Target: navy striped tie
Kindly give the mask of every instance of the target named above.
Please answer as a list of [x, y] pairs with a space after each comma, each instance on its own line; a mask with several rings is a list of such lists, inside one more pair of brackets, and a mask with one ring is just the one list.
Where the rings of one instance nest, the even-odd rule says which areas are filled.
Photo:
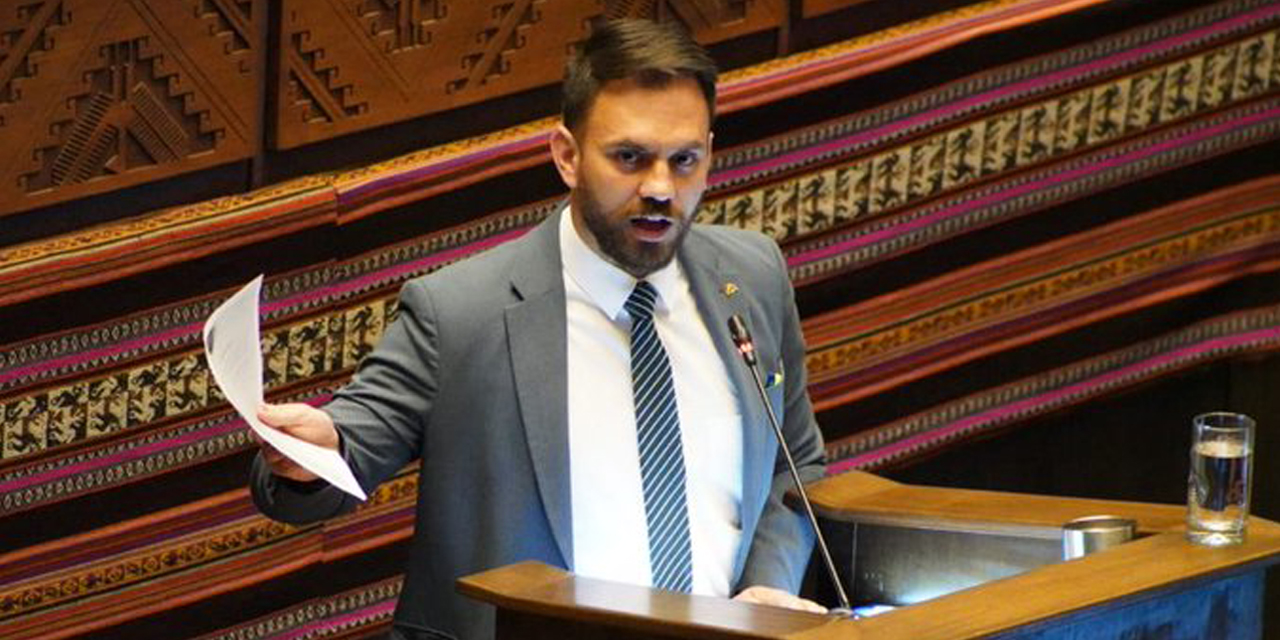
[[679, 421], [670, 365], [667, 354], [655, 330], [652, 315], [657, 294], [651, 283], [640, 281], [624, 306], [632, 317], [631, 340], [631, 363], [639, 456], [649, 539], [650, 560], [654, 588], [690, 592], [692, 587], [692, 558], [686, 496], [686, 476]]

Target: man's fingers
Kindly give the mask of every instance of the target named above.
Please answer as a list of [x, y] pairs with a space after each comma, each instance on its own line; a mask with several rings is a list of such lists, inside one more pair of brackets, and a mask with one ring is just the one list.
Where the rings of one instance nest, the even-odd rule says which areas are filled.
[[290, 427], [305, 424], [310, 412], [315, 409], [309, 405], [298, 403], [290, 403], [288, 404], [264, 404], [258, 408], [258, 418], [270, 426], [286, 430]]
[[288, 435], [322, 447], [337, 450], [339, 445], [339, 437], [332, 420], [327, 413], [310, 405], [298, 403], [276, 405], [264, 404], [258, 408], [259, 419], [268, 426]]
[[795, 596], [782, 590], [761, 586], [752, 586], [740, 593], [733, 599], [741, 601], [821, 614], [827, 613], [827, 609], [815, 602]]
[[272, 447], [264, 443], [261, 447], [265, 461], [275, 475], [306, 482], [317, 479], [317, 475], [307, 470]]
[[828, 612], [827, 608], [813, 601], [806, 599], [797, 597], [795, 599], [801, 607], [798, 607], [802, 610], [820, 614], [824, 614]]
[[264, 460], [274, 475], [280, 476], [300, 481], [308, 481], [315, 480], [318, 476], [305, 469], [276, 449], [251, 430], [251, 436], [258, 445]]

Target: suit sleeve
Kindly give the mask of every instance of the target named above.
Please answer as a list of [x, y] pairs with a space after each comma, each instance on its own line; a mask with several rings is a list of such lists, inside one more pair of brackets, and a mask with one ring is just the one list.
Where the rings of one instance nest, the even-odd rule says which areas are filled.
[[[341, 452], [365, 492], [369, 493], [419, 455], [425, 429], [438, 389], [438, 332], [429, 291], [422, 281], [416, 280], [406, 285], [401, 293], [398, 317], [390, 326], [374, 351], [363, 360], [353, 380], [335, 394], [334, 399], [323, 408], [333, 418], [341, 439]], [[285, 480], [273, 475], [260, 454], [254, 462], [250, 481], [254, 502], [265, 515], [283, 522], [303, 524], [330, 518], [356, 508], [355, 498], [324, 482], [300, 483]]]
[[[753, 586], [768, 586], [797, 594], [812, 550], [815, 536], [805, 516], [785, 505], [782, 498], [793, 485], [784, 455], [779, 449], [769, 496], [752, 541], [737, 590]], [[783, 378], [784, 389], [783, 414], [779, 416], [784, 434], [791, 448], [798, 470], [806, 483], [820, 479], [825, 473], [825, 452], [822, 437], [815, 419], [807, 390], [807, 378], [804, 359], [805, 349], [792, 288], [781, 252], [773, 245], [779, 277], [780, 350], [785, 374]]]

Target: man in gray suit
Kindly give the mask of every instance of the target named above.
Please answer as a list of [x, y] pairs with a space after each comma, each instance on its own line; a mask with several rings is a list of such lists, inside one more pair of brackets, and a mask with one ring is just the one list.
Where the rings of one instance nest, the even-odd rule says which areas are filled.
[[[297, 437], [341, 452], [368, 491], [416, 458], [421, 460], [416, 527], [392, 636], [486, 638], [493, 634], [493, 611], [454, 593], [454, 581], [464, 575], [523, 560], [537, 560], [586, 575], [820, 612], [822, 607], [794, 596], [811, 550], [812, 534], [804, 520], [781, 502], [790, 483], [763, 405], [725, 329], [727, 318], [738, 314], [750, 328], [769, 381], [768, 395], [805, 475], [813, 480], [822, 473], [823, 445], [806, 391], [802, 337], [784, 260], [775, 243], [757, 233], [691, 224], [710, 169], [715, 90], [715, 63], [685, 33], [652, 22], [629, 20], [600, 24], [566, 65], [564, 122], [550, 139], [553, 159], [571, 194], [565, 208], [522, 238], [407, 284], [402, 291], [399, 317], [353, 378], [322, 411], [305, 405], [267, 405], [259, 412], [263, 422]], [[355, 508], [355, 501], [264, 445], [251, 477], [255, 502], [266, 515], [291, 523], [315, 522]]]

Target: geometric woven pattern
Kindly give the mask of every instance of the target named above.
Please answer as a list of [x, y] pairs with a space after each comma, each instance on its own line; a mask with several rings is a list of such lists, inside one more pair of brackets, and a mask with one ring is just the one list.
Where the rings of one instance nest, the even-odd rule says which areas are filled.
[[[722, 75], [714, 165], [699, 220], [763, 231], [780, 241], [797, 294], [809, 381], [832, 469], [908, 467], [968, 441], [1118, 403], [1139, 387], [1166, 391], [1280, 351], [1280, 181], [1273, 160], [1280, 151], [1280, 6], [1266, 0], [1136, 3], [1083, 0], [990, 0], [922, 15], [916, 20]], [[562, 194], [545, 147], [553, 122], [534, 120], [389, 160], [108, 223], [30, 236], [31, 242], [0, 247], [0, 517], [0, 637], [65, 636], [259, 638], [272, 636], [353, 637], [386, 630], [414, 517], [417, 473], [407, 468], [354, 513], [311, 527], [286, 527], [257, 516], [243, 487], [253, 444], [212, 383], [199, 346], [199, 327], [210, 311], [240, 284], [265, 271], [262, 344], [269, 398], [322, 404], [395, 320], [397, 292], [405, 281], [517, 238], [558, 208]], [[0, 19], [0, 134], [27, 136], [41, 151], [15, 143], [11, 169], [30, 176], [26, 202], [53, 202], [64, 189], [94, 189], [245, 155], [260, 138], [241, 103], [258, 85], [258, 33], [245, 18], [264, 13], [257, 0], [30, 1]], [[280, 33], [311, 33], [289, 46], [310, 103], [278, 105], [302, 119], [328, 108], [354, 132], [376, 78], [346, 74], [357, 57], [407, 60], [449, 47], [435, 18], [463, 5], [449, 1], [366, 2], [274, 3], [302, 7]], [[568, 32], [584, 27], [534, 1], [469, 4], [468, 15], [494, 28], [452, 51], [475, 50], [477, 65], [435, 69], [477, 91], [521, 72], [539, 42], [521, 42], [533, 27]], [[791, 47], [813, 35], [806, 16], [837, 9], [874, 12], [893, 2], [597, 3], [595, 10], [670, 11], [723, 35], [790, 18]], [[326, 11], [363, 36], [333, 44], [316, 21]], [[75, 35], [114, 10], [119, 21], [100, 44]], [[63, 80], [51, 109], [31, 108], [34, 88]], [[237, 78], [217, 87], [248, 87], [223, 97], [201, 73]]]

